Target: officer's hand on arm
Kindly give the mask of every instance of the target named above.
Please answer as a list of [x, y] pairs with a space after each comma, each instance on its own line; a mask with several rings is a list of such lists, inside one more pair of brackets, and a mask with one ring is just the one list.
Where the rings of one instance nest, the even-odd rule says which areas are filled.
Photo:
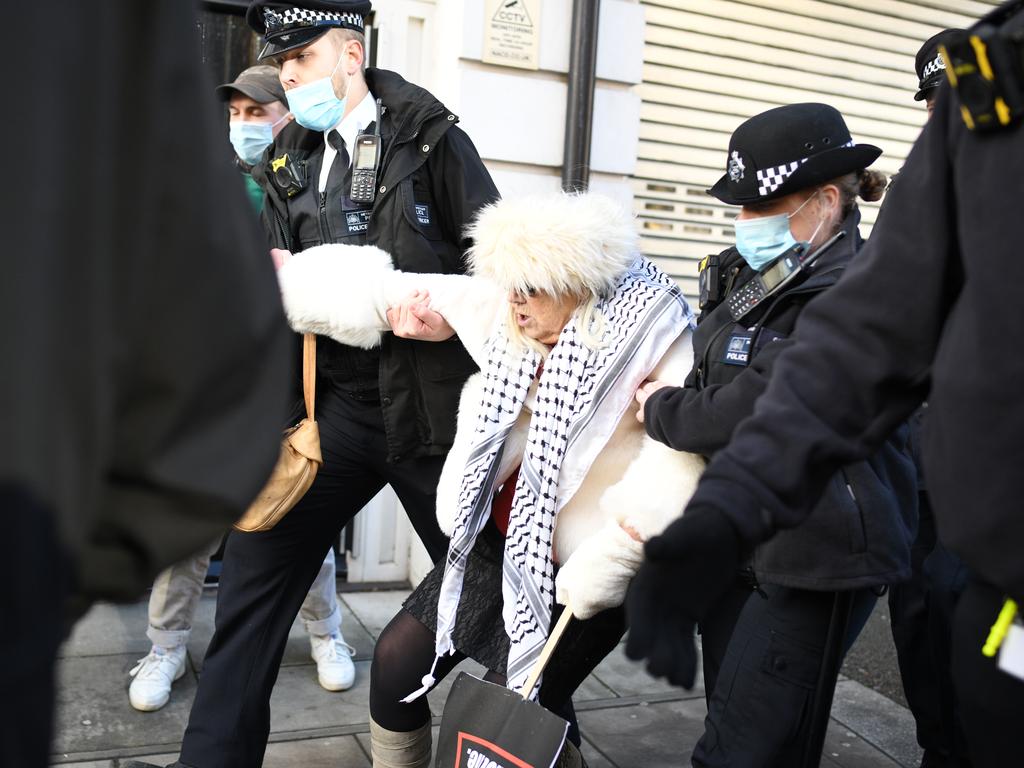
[[626, 649], [627, 656], [635, 660], [646, 659], [649, 673], [658, 677], [666, 677], [671, 683], [691, 690], [695, 680], [697, 660], [694, 635], [696, 625], [731, 584], [740, 561], [740, 539], [732, 523], [722, 511], [710, 506], [699, 506], [688, 511], [645, 545], [645, 559], [630, 586], [626, 602], [627, 613], [630, 629]]
[[456, 333], [441, 314], [428, 309], [429, 294], [423, 291], [414, 291], [396, 307], [389, 308], [386, 314], [393, 333], [402, 338], [426, 341], [445, 341]]
[[636, 418], [640, 423], [644, 423], [644, 407], [647, 400], [653, 393], [665, 387], [672, 386], [669, 383], [661, 381], [652, 381], [648, 380], [639, 387], [635, 395], [635, 398], [640, 407], [636, 414]]

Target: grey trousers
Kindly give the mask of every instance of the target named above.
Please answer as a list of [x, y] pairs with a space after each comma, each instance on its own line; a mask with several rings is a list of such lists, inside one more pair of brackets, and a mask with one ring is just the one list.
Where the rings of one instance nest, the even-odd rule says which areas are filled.
[[[220, 543], [219, 538], [205, 551], [170, 567], [158, 575], [153, 584], [148, 606], [149, 620], [147, 635], [153, 644], [168, 648], [187, 643], [210, 560]], [[342, 619], [337, 599], [335, 580], [335, 556], [332, 548], [328, 553], [300, 609], [300, 614], [309, 635], [330, 635], [340, 630]]]

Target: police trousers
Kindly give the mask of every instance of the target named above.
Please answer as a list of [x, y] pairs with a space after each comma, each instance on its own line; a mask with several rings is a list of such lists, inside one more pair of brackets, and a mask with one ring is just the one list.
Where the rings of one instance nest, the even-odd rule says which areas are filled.
[[[693, 750], [692, 765], [704, 768], [787, 768], [800, 764], [812, 721], [812, 704], [825, 650], [825, 641], [835, 599], [835, 592], [821, 592], [762, 584], [760, 593], [749, 593], [739, 613], [709, 693], [709, 703], [704, 732]], [[877, 598], [871, 589], [856, 590], [850, 626], [857, 630], [864, 625], [860, 617], [869, 612]], [[704, 653], [717, 654], [704, 637]], [[849, 633], [845, 647], [851, 645], [856, 633]]]
[[215, 621], [215, 632], [208, 649], [182, 747], [179, 764], [193, 768], [258, 768], [262, 763], [270, 727], [270, 700], [290, 628], [326, 554], [339, 532], [386, 484], [394, 489], [427, 551], [435, 562], [446, 553], [447, 541], [436, 523], [435, 492], [444, 458], [439, 456], [389, 463], [383, 422], [379, 401], [357, 399], [327, 386], [316, 403], [324, 463], [308, 493], [275, 528], [265, 532], [229, 534], [226, 544]]
[[934, 519], [926, 492], [920, 492], [918, 533], [911, 550], [912, 575], [910, 581], [891, 586], [889, 600], [892, 632], [904, 691], [916, 724], [917, 739], [933, 765], [966, 766], [967, 748], [959, 715], [951, 671], [951, 641], [953, 617], [958, 599], [966, 584], [967, 571], [962, 562], [938, 541]]

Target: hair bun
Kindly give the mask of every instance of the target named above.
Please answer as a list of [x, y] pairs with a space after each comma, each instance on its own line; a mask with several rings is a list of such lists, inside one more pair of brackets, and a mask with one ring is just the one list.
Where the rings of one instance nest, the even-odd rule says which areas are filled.
[[874, 170], [865, 169], [858, 172], [859, 192], [859, 196], [870, 203], [881, 199], [887, 187], [887, 177], [881, 172]]

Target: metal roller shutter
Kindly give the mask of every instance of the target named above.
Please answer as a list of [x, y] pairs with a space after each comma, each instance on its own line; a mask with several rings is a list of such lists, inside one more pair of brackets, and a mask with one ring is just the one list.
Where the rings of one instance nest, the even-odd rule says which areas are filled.
[[[805, 100], [830, 103], [842, 112], [856, 141], [877, 144], [885, 151], [874, 167], [890, 175], [900, 168], [925, 119], [925, 109], [911, 100], [917, 83], [913, 74], [914, 57], [922, 41], [944, 28], [966, 26], [997, 4], [996, 0], [932, 0], [914, 3], [897, 0], [645, 0], [646, 27], [639, 155], [633, 190], [644, 252], [677, 278], [688, 296], [696, 296], [697, 261], [733, 243], [732, 223], [737, 209], [720, 204], [704, 192], [723, 173], [729, 134], [742, 120], [772, 107]], [[877, 214], [877, 204], [862, 205], [866, 235]]]

